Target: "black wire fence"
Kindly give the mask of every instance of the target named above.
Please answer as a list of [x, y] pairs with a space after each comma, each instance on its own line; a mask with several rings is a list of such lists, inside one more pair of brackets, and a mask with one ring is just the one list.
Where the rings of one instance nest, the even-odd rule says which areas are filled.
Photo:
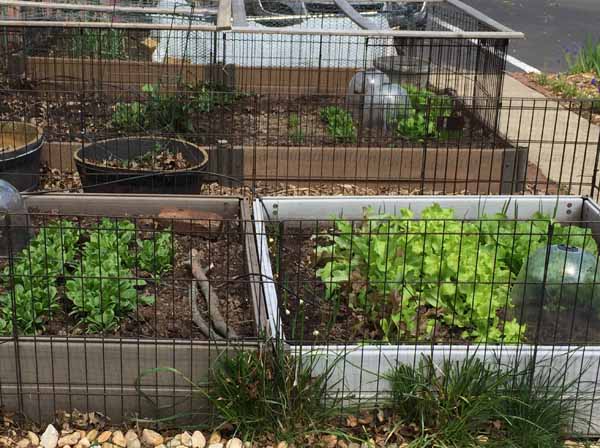
[[570, 430], [596, 435], [596, 377], [600, 363], [597, 347], [600, 338], [598, 241], [600, 207], [588, 197], [552, 195], [535, 196], [263, 197], [254, 201], [251, 220], [247, 200], [233, 198], [135, 195], [25, 194], [26, 209], [3, 215], [0, 336], [3, 364], [0, 373], [0, 399], [3, 407], [41, 422], [62, 409], [96, 410], [118, 421], [129, 417], [205, 419], [214, 417], [214, 409], [197, 389], [211, 390], [215, 366], [241, 351], [264, 350], [274, 344], [310, 362], [315, 375], [328, 371], [325, 388], [342, 412], [386, 406], [390, 398], [390, 371], [402, 364], [416, 365], [425, 354], [438, 362], [478, 357], [502, 369], [528, 362], [545, 365], [539, 372], [559, 372], [570, 386], [562, 398], [586, 417], [584, 426], [573, 420]]
[[[341, 397], [340, 410], [384, 405], [390, 394], [389, 371], [400, 364], [416, 364], [425, 353], [437, 360], [479, 357], [500, 366], [545, 360], [549, 371], [558, 371], [571, 386], [564, 397], [592, 422], [582, 426], [573, 421], [570, 429], [594, 435], [600, 417], [595, 406], [600, 328], [598, 179], [599, 128], [593, 123], [598, 101], [502, 97], [507, 42], [517, 34], [453, 1], [428, 3], [410, 23], [398, 22], [406, 12], [396, 5], [355, 5], [362, 19], [377, 23], [380, 30], [359, 30], [338, 5], [321, 2], [247, 2], [243, 17], [232, 11], [233, 28], [217, 31], [215, 2], [202, 4], [197, 16], [181, 12], [104, 11], [99, 5], [72, 14], [72, 7], [24, 7], [3, 22], [0, 133], [2, 177], [24, 192], [26, 209], [4, 212], [1, 232], [0, 405], [42, 422], [61, 409], [95, 410], [119, 420], [134, 416], [163, 419], [173, 416], [209, 417], [215, 413], [189, 379], [210, 389], [214, 365], [236, 352], [269, 349], [274, 340], [294, 355], [315, 355], [314, 372], [329, 372], [327, 392]], [[49, 194], [63, 191], [96, 193], [100, 195]]]
[[[135, 415], [161, 417], [171, 415], [159, 410], [165, 405], [172, 414], [178, 411], [210, 416], [206, 401], [191, 399], [193, 389], [183, 376], [197, 380], [206, 376], [212, 364], [227, 351], [256, 348], [259, 340], [259, 303], [256, 298], [260, 285], [253, 233], [247, 207], [239, 198], [207, 199], [167, 197], [162, 200], [147, 196], [128, 197], [65, 195], [34, 196], [25, 197], [25, 209], [3, 215], [0, 335], [3, 364], [0, 376], [0, 405], [6, 410], [17, 411], [37, 421], [48, 421], [56, 411], [73, 409], [97, 411], [121, 421]], [[178, 369], [179, 374], [157, 370], [162, 368]]]
[[532, 362], [550, 377], [557, 373], [568, 384], [575, 381], [563, 398], [589, 419], [572, 423], [571, 430], [595, 435], [599, 416], [595, 402], [599, 361], [597, 354], [599, 320], [598, 307], [600, 274], [597, 245], [600, 208], [590, 199], [572, 196], [424, 196], [416, 197], [342, 197], [320, 198], [265, 197], [255, 203], [254, 214], [263, 283], [267, 333], [286, 342], [294, 353], [321, 355], [320, 371], [334, 370], [329, 382], [346, 406], [386, 406], [394, 389], [389, 375], [401, 364], [417, 365], [425, 355], [439, 362], [447, 358], [457, 362], [475, 356], [504, 369]]
[[[270, 2], [247, 12], [248, 26], [224, 31], [211, 30], [215, 17], [207, 10], [206, 15], [148, 14], [143, 17], [153, 26], [143, 27], [145, 21], [115, 17], [116, 11], [106, 12], [114, 27], [103, 26], [108, 19], [91, 10], [81, 19], [71, 7], [56, 5], [49, 9], [22, 5], [21, 14], [7, 14], [2, 34], [3, 110], [1, 116], [8, 129], [13, 121], [36, 125], [47, 141], [40, 157], [45, 172], [62, 187], [83, 187], [85, 191], [201, 193], [216, 191], [210, 182], [229, 187], [243, 183], [256, 189], [263, 182], [277, 191], [282, 188], [336, 183], [393, 184], [402, 178], [402, 187], [432, 189], [412, 181], [429, 177], [431, 161], [441, 149], [497, 149], [498, 159], [517, 159], [513, 146], [499, 130], [505, 54], [509, 39], [520, 35], [447, 2], [428, 3], [417, 22], [404, 23], [404, 7], [356, 7], [379, 27], [361, 31], [334, 3], [314, 4], [269, 23]], [[516, 173], [503, 172], [480, 189], [505, 192], [522, 188]], [[37, 188], [36, 178], [23, 180], [23, 189]], [[118, 180], [109, 190], [96, 185]], [[366, 160], [367, 172], [357, 169]], [[126, 178], [142, 176], [141, 183]], [[26, 169], [18, 166], [14, 171], [24, 173]], [[55, 185], [42, 184], [42, 190]]]
[[[500, 98], [498, 125], [490, 129], [477, 120], [472, 107], [455, 98], [431, 99], [396, 120], [393, 128], [377, 129], [363, 127], [346, 111], [348, 103], [342, 98], [331, 96], [308, 97], [269, 95], [246, 97], [208, 112], [194, 112], [193, 117], [182, 121], [174, 114], [191, 104], [191, 100], [175, 99], [168, 110], [154, 109], [154, 100], [107, 104], [104, 96], [93, 103], [67, 99], [55, 100], [35, 92], [8, 92], [1, 114], [4, 139], [7, 148], [17, 145], [18, 150], [5, 151], [5, 176], [22, 190], [46, 190], [67, 189], [90, 192], [218, 194], [231, 191], [232, 186], [243, 193], [249, 188], [265, 194], [426, 194], [430, 193], [513, 194], [551, 194], [564, 193], [597, 196], [596, 178], [599, 131], [588, 117], [598, 106], [595, 100], [564, 100]], [[152, 110], [150, 117], [167, 117], [176, 127], [189, 125], [189, 129], [149, 132], [136, 125], [142, 103]], [[135, 130], [123, 132], [114, 128], [116, 122], [134, 126]]]

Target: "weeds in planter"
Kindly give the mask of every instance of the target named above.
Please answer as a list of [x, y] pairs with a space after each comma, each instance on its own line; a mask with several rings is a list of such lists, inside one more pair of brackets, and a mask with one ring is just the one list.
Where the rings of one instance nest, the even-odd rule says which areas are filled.
[[86, 58], [94, 58], [114, 60], [121, 60], [127, 58], [126, 41], [126, 36], [124, 30], [112, 29], [83, 29], [73, 34], [71, 43], [72, 53], [75, 57]]
[[528, 221], [508, 220], [502, 213], [473, 222], [455, 219], [453, 210], [435, 204], [422, 212], [420, 220], [413, 219], [413, 212], [404, 208], [395, 215], [378, 215], [368, 209], [362, 224], [357, 230], [352, 222], [336, 219], [333, 230], [317, 236], [319, 244], [315, 252], [320, 266], [316, 273], [325, 286], [325, 296], [337, 307], [342, 300], [352, 309], [363, 315], [368, 323], [377, 327], [387, 341], [446, 338], [452, 337], [483, 342], [501, 342], [514, 343], [524, 340], [525, 326], [506, 316], [513, 306], [510, 297], [510, 286], [528, 256], [547, 244], [551, 224], [553, 231], [553, 243], [581, 247], [595, 254], [598, 250], [589, 230], [552, 223], [550, 217], [538, 214]]
[[298, 114], [293, 113], [289, 115], [288, 126], [288, 133], [290, 140], [294, 143], [299, 144], [305, 141], [305, 136], [303, 132]]
[[113, 158], [104, 160], [105, 166], [109, 166], [119, 168], [139, 170], [157, 170], [166, 171], [190, 168], [194, 164], [185, 159], [182, 153], [175, 150], [166, 145], [156, 142], [152, 149], [138, 156], [125, 159]]
[[145, 129], [150, 130], [160, 130], [172, 132], [192, 132], [194, 128], [191, 117], [193, 110], [193, 104], [182, 94], [161, 93], [160, 86], [148, 85], [142, 87], [142, 92], [146, 94], [146, 100], [144, 103], [143, 113]]
[[417, 88], [413, 86], [404, 86], [409, 96], [411, 106], [402, 111], [396, 125], [396, 131], [397, 135], [415, 141], [421, 141], [429, 137], [448, 137], [445, 130], [439, 129], [438, 122], [442, 119], [451, 117], [453, 110], [453, 105], [450, 97], [437, 95], [427, 90]]
[[162, 93], [159, 85], [146, 84], [142, 87], [143, 101], [137, 101], [125, 103], [118, 103], [114, 106], [111, 122], [115, 128], [125, 131], [161, 131], [186, 133], [194, 131], [193, 118], [193, 113], [211, 113], [215, 108], [228, 105], [237, 99], [238, 95], [229, 91], [216, 91], [217, 88], [224, 88], [202, 83], [195, 86], [185, 86], [182, 91], [175, 93]]
[[569, 51], [565, 54], [565, 58], [570, 73], [586, 73], [593, 72], [596, 76], [600, 77], [600, 41], [596, 40], [591, 36], [589, 36], [583, 46], [575, 54]]
[[212, 112], [215, 108], [230, 105], [241, 95], [235, 93], [225, 86], [216, 84], [200, 83], [195, 86], [188, 86], [188, 88], [192, 93], [192, 100], [193, 108], [199, 112], [206, 113]]
[[399, 365], [386, 376], [391, 385], [392, 408], [405, 424], [412, 424], [418, 427], [418, 436], [409, 446], [416, 447], [459, 447], [480, 446], [485, 439], [485, 446], [533, 448], [562, 446], [566, 428], [575, 421], [586, 423], [577, 415], [573, 401], [563, 399], [576, 383], [576, 380], [565, 380], [564, 372], [556, 370], [553, 365], [545, 361], [520, 363], [517, 359], [511, 366], [485, 362], [474, 357], [459, 361], [444, 360], [437, 363], [428, 355], [414, 365]]
[[159, 87], [148, 84], [141, 88], [145, 98], [142, 102], [117, 103], [114, 108], [111, 122], [115, 128], [125, 131], [145, 131], [190, 132], [194, 129], [191, 117], [192, 107], [190, 101], [179, 94], [161, 93]]
[[143, 129], [145, 122], [144, 118], [145, 108], [140, 102], [133, 102], [129, 103], [117, 103], [114, 107], [111, 122], [114, 127], [126, 131], [133, 131]]
[[348, 111], [336, 106], [329, 106], [321, 109], [320, 114], [321, 118], [327, 125], [327, 131], [331, 137], [340, 142], [355, 142], [357, 138], [357, 129], [353, 121], [352, 115]]
[[64, 292], [70, 304], [71, 314], [78, 319], [77, 325], [89, 332], [112, 330], [118, 325], [122, 317], [133, 311], [139, 306], [154, 303], [154, 297], [141, 294], [139, 290], [147, 282], [133, 274], [139, 269], [149, 273], [156, 281], [172, 267], [174, 254], [172, 237], [169, 230], [154, 233], [150, 239], [137, 239], [134, 225], [131, 221], [103, 218], [94, 229], [83, 230], [70, 220], [56, 221], [46, 224], [31, 242], [2, 272], [2, 282], [8, 291], [1, 295], [0, 334], [8, 334], [15, 329], [21, 334], [35, 334], [44, 330], [44, 325], [60, 307], [58, 289], [64, 279]]
[[306, 433], [326, 431], [326, 423], [339, 413], [339, 400], [330, 391], [335, 389], [336, 385], [332, 384], [331, 375], [339, 360], [331, 360], [321, 363], [326, 367], [318, 373], [316, 367], [320, 360], [319, 356], [307, 353], [293, 356], [278, 345], [273, 351], [265, 350], [240, 352], [231, 357], [223, 356], [216, 364], [211, 373], [211, 385], [206, 394], [222, 420], [235, 426], [237, 431], [244, 437], [251, 438], [266, 434], [273, 434], [280, 440], [294, 441]]

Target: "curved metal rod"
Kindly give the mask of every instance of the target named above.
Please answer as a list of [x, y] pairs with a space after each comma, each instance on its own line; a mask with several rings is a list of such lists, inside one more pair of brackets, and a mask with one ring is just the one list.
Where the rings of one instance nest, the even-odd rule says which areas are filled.
[[242, 0], [232, 0], [232, 13], [233, 25], [236, 26], [246, 27], [249, 26], [246, 13], [244, 1]]
[[361, 14], [357, 12], [351, 4], [346, 0], [334, 0], [335, 3], [345, 15], [349, 18], [361, 28], [367, 30], [378, 30], [380, 27], [370, 20], [364, 18]]
[[[275, 20], [285, 20], [280, 17], [290, 16], [290, 14], [283, 14], [272, 11], [268, 11], [264, 6], [261, 0], [252, 0], [252, 9], [250, 13], [252, 15], [257, 15], [268, 18], [271, 18]], [[294, 17], [290, 20], [299, 20], [297, 17], [307, 14], [306, 6], [303, 1], [287, 1], [289, 2], [281, 1], [283, 2], [278, 2], [290, 8]]]

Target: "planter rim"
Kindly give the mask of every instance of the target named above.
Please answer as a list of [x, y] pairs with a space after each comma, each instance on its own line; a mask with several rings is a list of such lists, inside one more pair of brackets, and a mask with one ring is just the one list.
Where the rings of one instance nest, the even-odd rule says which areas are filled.
[[66, 344], [68, 345], [77, 344], [109, 346], [125, 346], [129, 345], [138, 346], [156, 345], [161, 346], [184, 347], [195, 346], [213, 348], [234, 347], [232, 348], [257, 347], [265, 343], [258, 336], [235, 338], [237, 339], [221, 340], [187, 339], [178, 338], [156, 337], [140, 338], [133, 336], [106, 336], [88, 335], [60, 336], [40, 334], [36, 336], [0, 336], [0, 343], [6, 343], [17, 342], [21, 344], [29, 343], [38, 344]]
[[[27, 141], [22, 145], [18, 147], [3, 150], [0, 160], [1, 161], [16, 159], [20, 157], [28, 155], [33, 152], [37, 151], [38, 148], [45, 142], [44, 129], [34, 124], [12, 120], [0, 122], [0, 133], [6, 127], [17, 125], [34, 130], [36, 135]], [[10, 154], [16, 152], [25, 150], [26, 151], [16, 157], [10, 157]]]
[[[146, 136], [148, 137], [121, 137], [99, 140], [97, 142], [87, 143], [77, 150], [73, 155], [74, 160], [81, 164], [125, 173], [138, 174], [152, 174], [165, 173], [170, 174], [185, 173], [205, 167], [208, 163], [208, 154], [205, 149], [189, 141], [177, 138]], [[160, 140], [175, 141], [190, 146], [199, 151], [203, 157], [203, 161], [196, 165], [184, 169], [174, 170], [145, 170], [126, 168], [121, 168], [111, 167], [98, 163], [92, 162], [88, 160], [84, 160], [80, 157], [80, 153], [84, 150], [86, 146], [103, 144], [114, 141], [123, 140], [140, 140], [142, 139]]]
[[[42, 195], [46, 197], [65, 198], [79, 198], [102, 199], [115, 199], [114, 194], [104, 193], [79, 193], [49, 192]], [[195, 198], [194, 199], [208, 200], [212, 202], [217, 201], [223, 201], [227, 202], [240, 201], [244, 199], [244, 197], [239, 195], [208, 195]], [[134, 193], [124, 193], [118, 195], [120, 199], [157, 199], [156, 195], [148, 193], [132, 194]], [[179, 194], [162, 194], [159, 199], [164, 200], [171, 198], [182, 199], [188, 199], [190, 198]], [[39, 197], [41, 194], [34, 192], [26, 192], [22, 194], [24, 198], [33, 197]]]

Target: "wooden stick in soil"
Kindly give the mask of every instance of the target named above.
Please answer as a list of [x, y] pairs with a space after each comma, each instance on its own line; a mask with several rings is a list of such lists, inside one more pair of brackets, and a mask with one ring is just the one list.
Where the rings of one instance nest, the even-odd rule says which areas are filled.
[[202, 316], [199, 310], [197, 301], [198, 299], [198, 290], [196, 280], [192, 281], [190, 297], [191, 302], [192, 320], [202, 333], [207, 337], [214, 340], [223, 338], [219, 334], [211, 329], [210, 324], [207, 323]]
[[202, 293], [206, 300], [211, 321], [216, 331], [226, 338], [229, 337], [237, 337], [237, 335], [233, 329], [228, 327], [219, 309], [219, 300], [214, 290], [209, 287], [209, 282], [204, 270], [200, 265], [199, 256], [200, 255], [196, 249], [192, 249], [191, 258], [191, 267], [192, 273], [198, 284]]

